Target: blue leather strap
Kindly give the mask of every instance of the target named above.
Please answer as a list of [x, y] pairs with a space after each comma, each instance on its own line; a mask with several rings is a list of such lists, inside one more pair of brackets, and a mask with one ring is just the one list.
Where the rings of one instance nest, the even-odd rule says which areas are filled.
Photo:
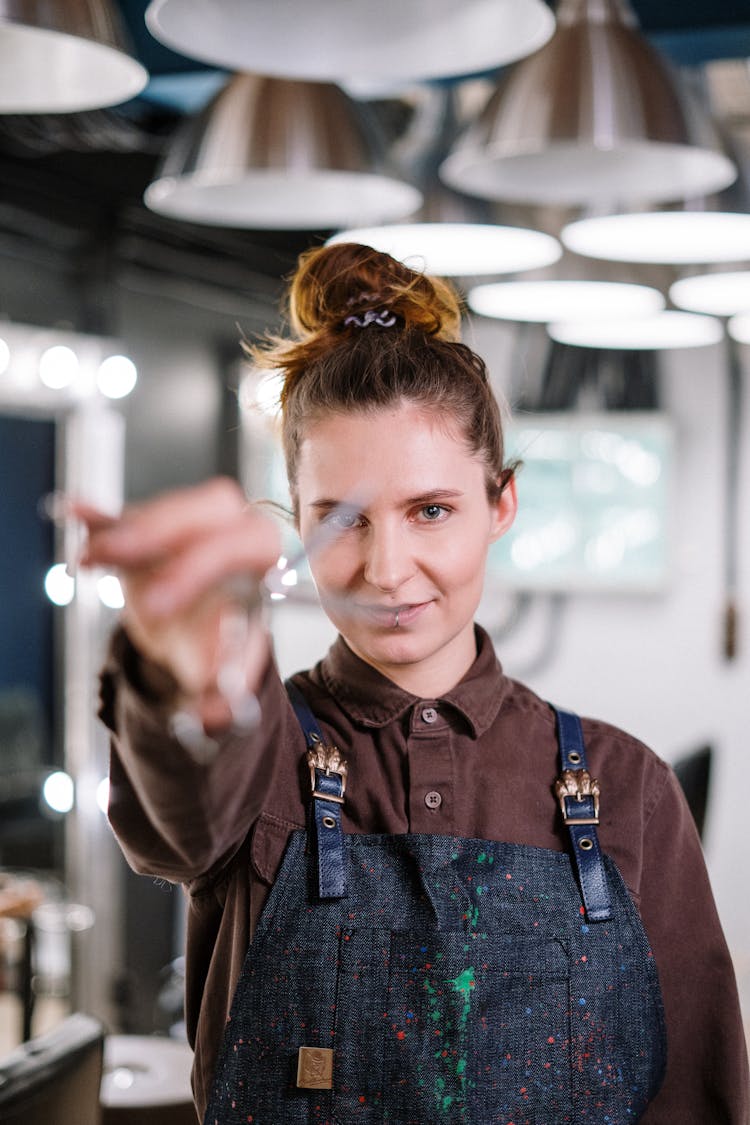
[[565, 822], [569, 833], [587, 920], [592, 922], [607, 921], [612, 915], [605, 869], [598, 839], [597, 826], [599, 819], [598, 784], [590, 778], [587, 767], [581, 723], [577, 715], [552, 707], [555, 713], [562, 772], [556, 790]]
[[304, 734], [308, 748], [312, 792], [311, 815], [311, 830], [317, 855], [317, 888], [320, 899], [342, 898], [347, 896], [343, 833], [341, 821], [341, 812], [344, 800], [346, 765], [336, 749], [326, 746], [321, 730], [302, 693], [289, 679], [285, 684], [291, 703]]
[[[344, 859], [344, 845], [341, 821], [341, 806], [336, 798], [342, 799], [342, 778], [337, 774], [316, 770], [316, 788], [313, 795], [312, 812], [317, 848], [318, 870], [318, 894], [321, 899], [339, 898], [346, 897], [347, 892]], [[332, 796], [334, 800], [327, 800], [326, 796]]]

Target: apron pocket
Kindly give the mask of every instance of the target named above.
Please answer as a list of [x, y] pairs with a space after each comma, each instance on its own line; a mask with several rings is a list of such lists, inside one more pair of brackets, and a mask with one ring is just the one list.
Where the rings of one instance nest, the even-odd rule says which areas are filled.
[[404, 1125], [442, 1121], [501, 1122], [530, 1120], [561, 1123], [571, 1111], [569, 956], [559, 941], [493, 934], [470, 936], [463, 932], [437, 932], [426, 939], [410, 932], [392, 934], [384, 1032], [383, 1119]]

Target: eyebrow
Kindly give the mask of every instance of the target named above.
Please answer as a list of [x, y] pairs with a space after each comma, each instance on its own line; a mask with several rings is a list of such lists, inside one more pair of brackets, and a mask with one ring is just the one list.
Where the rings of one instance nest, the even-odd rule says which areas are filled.
[[[432, 489], [401, 501], [399, 506], [405, 509], [419, 505], [425, 505], [438, 502], [442, 500], [460, 498], [465, 494], [462, 490], [443, 488]], [[309, 503], [308, 508], [316, 511], [327, 512], [336, 507], [341, 507], [353, 511], [360, 510], [356, 502], [348, 503], [339, 500], [326, 498], [319, 498]]]

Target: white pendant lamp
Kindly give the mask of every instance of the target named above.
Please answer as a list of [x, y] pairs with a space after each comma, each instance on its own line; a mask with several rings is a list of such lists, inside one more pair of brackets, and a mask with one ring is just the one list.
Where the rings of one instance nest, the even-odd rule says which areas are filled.
[[742, 313], [750, 313], [750, 270], [730, 272], [720, 272], [696, 275], [680, 279], [671, 285], [669, 292], [670, 298], [675, 305], [688, 311], [704, 313], [722, 317], [729, 317]]
[[580, 347], [617, 350], [663, 350], [707, 346], [720, 343], [724, 334], [721, 322], [713, 317], [667, 310], [648, 317], [613, 320], [583, 320], [549, 324], [547, 329], [551, 338], [559, 343]]
[[48, 114], [76, 112], [115, 105], [136, 96], [146, 85], [149, 75], [142, 65], [125, 50], [123, 31], [116, 8], [109, 0], [64, 0], [42, 3], [37, 0], [0, 0], [0, 114]]
[[146, 22], [153, 35], [178, 52], [231, 70], [252, 71], [288, 78], [342, 82], [349, 78], [383, 85], [478, 73], [509, 63], [541, 47], [554, 32], [554, 17], [543, 0], [393, 0], [191, 0], [153, 0], [146, 12]]
[[343, 225], [393, 221], [414, 213], [422, 203], [421, 193], [414, 187], [384, 173], [379, 155], [361, 121], [359, 108], [340, 88], [328, 83], [295, 82], [251, 74], [237, 74], [200, 114], [186, 121], [173, 137], [155, 181], [150, 184], [143, 198], [150, 209], [173, 218], [198, 223], [257, 229], [335, 229]]
[[559, 0], [555, 35], [540, 51], [516, 65], [501, 81], [477, 121], [471, 125], [441, 166], [440, 176], [448, 186], [482, 198], [542, 205], [620, 207], [695, 198], [724, 188], [736, 179], [736, 166], [721, 152], [707, 114], [689, 100], [659, 54], [637, 30], [635, 15], [627, 0]]
[[413, 269], [442, 277], [469, 277], [491, 274], [513, 273], [547, 266], [557, 261], [563, 253], [559, 242], [551, 236], [534, 230], [481, 223], [425, 222], [343, 230], [329, 239], [327, 243], [357, 242], [387, 253]]
[[731, 338], [742, 344], [750, 345], [750, 312], [746, 313], [740, 313], [734, 316], [729, 320], [728, 327], [728, 332]]
[[546, 280], [542, 281], [516, 281], [479, 285], [468, 292], [467, 301], [471, 310], [483, 316], [499, 319], [533, 323], [545, 323], [552, 321], [611, 319], [651, 316], [663, 309], [665, 302], [661, 293], [651, 287], [627, 283], [577, 280]]
[[577, 220], [564, 227], [561, 236], [566, 247], [578, 254], [598, 259], [637, 263], [672, 264], [739, 262], [750, 259], [750, 215], [738, 212], [678, 211], [628, 213]]

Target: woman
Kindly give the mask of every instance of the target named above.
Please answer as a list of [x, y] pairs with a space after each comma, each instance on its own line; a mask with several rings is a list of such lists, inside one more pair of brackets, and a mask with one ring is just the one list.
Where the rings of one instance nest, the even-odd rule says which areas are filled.
[[[635, 739], [601, 722], [560, 713], [502, 672], [486, 634], [474, 624], [489, 546], [511, 526], [517, 505], [513, 469], [504, 462], [500, 415], [481, 360], [458, 341], [459, 307], [451, 289], [367, 248], [347, 244], [304, 254], [289, 293], [294, 338], [254, 350], [256, 361], [284, 370], [283, 439], [295, 518], [323, 607], [341, 635], [318, 666], [281, 685], [261, 625], [254, 628], [243, 656], [247, 689], [258, 696], [262, 719], [254, 733], [234, 726], [226, 697], [222, 632], [237, 575], [263, 577], [279, 555], [275, 526], [229, 482], [217, 481], [130, 509], [115, 523], [79, 507], [89, 529], [87, 564], [119, 567], [127, 603], [103, 681], [103, 718], [112, 731], [110, 819], [132, 867], [186, 885], [189, 899], [186, 1019], [195, 1051], [195, 1101], [206, 1122], [493, 1122], [556, 1125], [563, 1122], [744, 1123], [747, 1112], [747, 1064], [733, 975], [691, 817], [671, 770]], [[218, 746], [214, 755], [197, 761], [173, 735], [175, 711], [195, 710]]]

